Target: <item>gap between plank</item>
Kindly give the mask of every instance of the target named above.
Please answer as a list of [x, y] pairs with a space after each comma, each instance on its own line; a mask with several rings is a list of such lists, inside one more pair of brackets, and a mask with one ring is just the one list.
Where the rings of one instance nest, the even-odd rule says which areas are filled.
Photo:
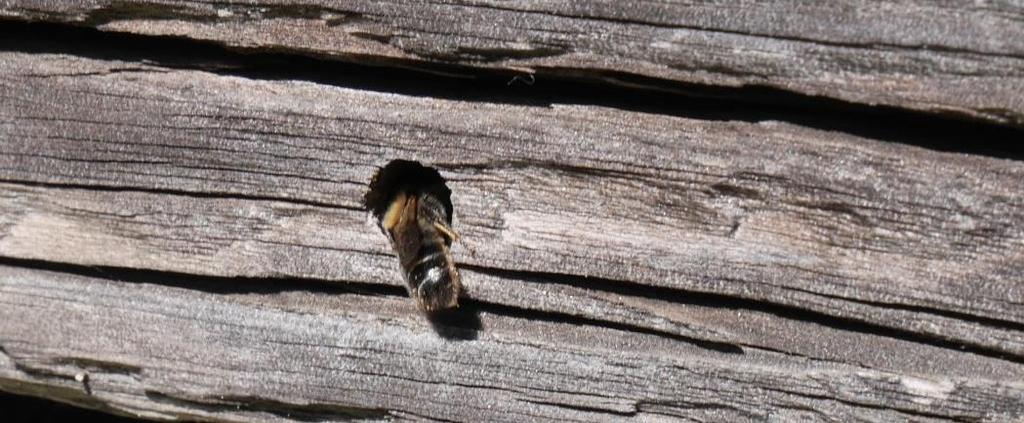
[[[585, 288], [628, 295], [710, 307], [748, 310], [772, 314], [782, 318], [818, 324], [838, 330], [891, 338], [989, 357], [1024, 365], [1024, 358], [983, 348], [935, 338], [907, 331], [786, 306], [699, 292], [690, 292], [666, 288], [642, 286], [616, 281], [567, 275], [515, 271], [470, 265], [460, 265], [463, 269], [501, 277], [539, 283], [560, 283], [575, 286], [585, 282]], [[208, 276], [164, 271], [134, 269], [105, 266], [88, 266], [29, 259], [0, 257], [0, 265], [55, 272], [126, 283], [148, 283], [221, 295], [232, 294], [271, 294], [299, 291], [326, 294], [342, 294], [399, 297], [407, 299], [408, 295], [404, 287], [352, 281], [325, 280], [310, 278], [243, 277]], [[467, 309], [463, 312], [476, 315], [480, 312], [517, 318], [575, 325], [600, 327], [668, 338], [720, 353], [743, 354], [743, 347], [764, 349], [756, 346], [734, 344], [689, 337], [625, 323], [609, 321], [553, 311], [534, 310], [466, 298], [463, 305]], [[472, 341], [481, 328], [472, 323], [461, 322], [430, 321], [440, 336]]]
[[[1023, 129], [886, 106], [871, 106], [759, 86], [732, 88], [683, 83], [616, 72], [593, 72], [580, 76], [557, 69], [539, 69], [532, 76], [532, 84], [514, 83], [521, 74], [499, 69], [482, 69], [450, 64], [433, 64], [416, 61], [355, 56], [325, 58], [286, 51], [270, 53], [260, 49], [229, 48], [214, 42], [164, 36], [151, 36], [105, 32], [95, 29], [48, 23], [28, 23], [0, 20], [0, 51], [69, 54], [98, 59], [149, 63], [173, 69], [201, 70], [223, 75], [262, 80], [298, 80], [353, 89], [464, 101], [547, 107], [555, 104], [590, 105], [647, 113], [707, 120], [780, 121], [817, 129], [837, 131], [883, 141], [917, 146], [934, 150], [1024, 161]], [[623, 84], [611, 85], [597, 82], [611, 79]]]

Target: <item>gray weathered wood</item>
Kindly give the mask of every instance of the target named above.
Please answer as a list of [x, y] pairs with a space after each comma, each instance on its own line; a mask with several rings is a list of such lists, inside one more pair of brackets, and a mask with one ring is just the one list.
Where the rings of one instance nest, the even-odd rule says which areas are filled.
[[631, 2], [628, 8], [609, 1], [562, 2], [433, 1], [383, 2], [302, 0], [265, 0], [242, 3], [209, 2], [96, 0], [73, 2], [37, 0], [9, 0], [0, 4], [0, 16], [18, 19], [77, 23], [105, 30], [150, 35], [169, 35], [213, 41], [234, 47], [296, 52], [351, 61], [438, 70], [438, 65], [454, 65], [551, 76], [570, 76], [629, 86], [644, 85], [665, 88], [676, 82], [724, 87], [766, 87], [863, 104], [890, 106], [1019, 125], [1024, 122], [1024, 11], [1016, 1], [977, 5], [971, 2], [823, 2], [812, 4], [775, 1], [724, 6], [718, 2]]
[[[942, 376], [914, 376], [756, 351], [738, 355], [713, 353], [660, 337], [589, 326], [539, 322], [481, 313], [486, 331], [474, 342], [452, 342], [437, 338], [400, 297], [325, 296], [299, 292], [288, 295], [215, 295], [145, 283], [129, 283], [0, 266], [1, 335], [5, 345], [0, 355], [0, 388], [31, 393], [40, 383], [61, 388], [66, 399], [149, 417], [228, 420], [282, 420], [290, 413], [303, 418], [429, 419], [515, 421], [540, 418], [574, 421], [652, 421], [685, 418], [700, 420], [798, 419], [883, 420], [1004, 419], [1024, 412], [1024, 384]], [[88, 373], [88, 388], [73, 379], [79, 373]]]
[[[420, 98], [285, 81], [263, 81], [134, 63], [60, 55], [3, 52], [0, 59], [0, 254], [8, 260], [0, 272], [0, 388], [148, 417], [278, 420], [290, 413], [321, 418], [551, 419], [602, 420], [674, 418], [727, 421], [742, 419], [1003, 420], [1024, 416], [1024, 309], [1020, 284], [1024, 261], [1024, 165], [1015, 161], [942, 153], [777, 122], [712, 122], [577, 105], [534, 107]], [[457, 227], [475, 254], [456, 246], [468, 290], [467, 307], [479, 311], [482, 328], [463, 342], [440, 338], [402, 292], [395, 259], [357, 202], [374, 168], [397, 156], [438, 165], [454, 192]], [[49, 262], [82, 266], [73, 274], [45, 270]], [[89, 393], [72, 376], [89, 372]]]
[[[358, 210], [358, 202], [375, 167], [394, 157], [416, 158], [440, 166], [452, 180], [458, 224], [477, 254], [462, 261], [488, 268], [591, 276], [644, 285], [721, 294], [791, 306], [931, 335], [1019, 356], [1024, 343], [1012, 326], [1024, 323], [1020, 285], [1023, 206], [1019, 193], [1024, 169], [1018, 162], [938, 153], [773, 122], [759, 124], [708, 122], [580, 106], [541, 108], [441, 101], [329, 88], [312, 84], [263, 82], [154, 68], [106, 73], [124, 63], [8, 53], [5, 58], [7, 101], [2, 163], [5, 181], [272, 199], [347, 209], [347, 220], [331, 225], [315, 218], [304, 235], [285, 226], [280, 242], [376, 254], [382, 262], [387, 249]], [[240, 260], [224, 254], [253, 251], [245, 239], [278, 229], [277, 216], [252, 215], [254, 227], [232, 228], [247, 222], [230, 216], [178, 237], [186, 260], [149, 254], [127, 255], [89, 240], [109, 238], [110, 226], [84, 225], [82, 240], [89, 248], [39, 248], [44, 227], [28, 230], [36, 219], [22, 217], [7, 224], [9, 234], [0, 245], [9, 256], [61, 262], [122, 266], [228, 276], [296, 276], [346, 280], [352, 270], [330, 266], [313, 251], [309, 260], [264, 253], [268, 259]], [[152, 248], [175, 251], [174, 244], [151, 239]], [[201, 249], [203, 238], [225, 240]], [[942, 310], [961, 312], [963, 318], [947, 316]], [[157, 235], [147, 228], [142, 240]]]

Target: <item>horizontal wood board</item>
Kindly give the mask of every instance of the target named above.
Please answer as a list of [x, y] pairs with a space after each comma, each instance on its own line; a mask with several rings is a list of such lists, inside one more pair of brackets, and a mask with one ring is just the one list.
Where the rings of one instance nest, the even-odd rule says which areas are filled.
[[[425, 97], [332, 86], [317, 82], [246, 77], [95, 55], [2, 51], [0, 63], [0, 322], [0, 389], [139, 417], [221, 421], [404, 420], [744, 420], [1006, 421], [1024, 417], [1024, 290], [1020, 282], [1024, 273], [1024, 166], [1019, 161], [942, 152], [778, 121], [714, 121], [582, 104], [531, 105]], [[359, 201], [374, 170], [394, 158], [416, 159], [440, 169], [454, 193], [455, 225], [465, 241], [454, 248], [468, 292], [454, 319], [428, 321], [406, 296], [393, 254]]]
[[352, 62], [396, 66], [471, 76], [482, 70], [550, 78], [575, 78], [622, 86], [635, 86], [745, 98], [746, 91], [703, 91], [699, 87], [739, 88], [757, 87], [863, 105], [877, 105], [1017, 126], [1024, 124], [1024, 30], [1024, 9], [1016, 2], [827, 2], [800, 4], [779, 1], [723, 3], [711, 1], [683, 2], [641, 1], [625, 5], [612, 1], [555, 2], [423, 1], [384, 2], [300, 0], [228, 2], [95, 0], [75, 2], [40, 0], [9, 0], [0, 5], [0, 16], [16, 20], [67, 23], [132, 34], [183, 37], [254, 51], [292, 52]]

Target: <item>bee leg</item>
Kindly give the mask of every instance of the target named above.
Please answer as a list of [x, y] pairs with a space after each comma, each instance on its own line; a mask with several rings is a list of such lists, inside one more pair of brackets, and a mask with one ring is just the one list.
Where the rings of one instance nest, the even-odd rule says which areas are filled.
[[435, 221], [434, 224], [435, 228], [443, 234], [450, 240], [454, 242], [460, 240], [460, 236], [455, 230], [440, 222]]
[[[460, 241], [461, 237], [455, 230], [440, 222], [434, 222], [435, 228], [451, 241]], [[475, 250], [471, 248], [466, 244], [462, 243], [465, 248], [470, 251], [471, 255], [475, 257], [476, 255]]]

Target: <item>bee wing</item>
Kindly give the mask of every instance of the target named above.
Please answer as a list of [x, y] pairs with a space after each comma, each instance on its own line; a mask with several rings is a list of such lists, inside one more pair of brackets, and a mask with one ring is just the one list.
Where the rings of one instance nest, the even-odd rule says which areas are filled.
[[416, 196], [402, 196], [399, 200], [405, 204], [395, 205], [400, 208], [396, 222], [387, 230], [393, 246], [404, 268], [415, 260], [420, 248], [422, 235], [418, 225], [417, 216], [418, 202]]

